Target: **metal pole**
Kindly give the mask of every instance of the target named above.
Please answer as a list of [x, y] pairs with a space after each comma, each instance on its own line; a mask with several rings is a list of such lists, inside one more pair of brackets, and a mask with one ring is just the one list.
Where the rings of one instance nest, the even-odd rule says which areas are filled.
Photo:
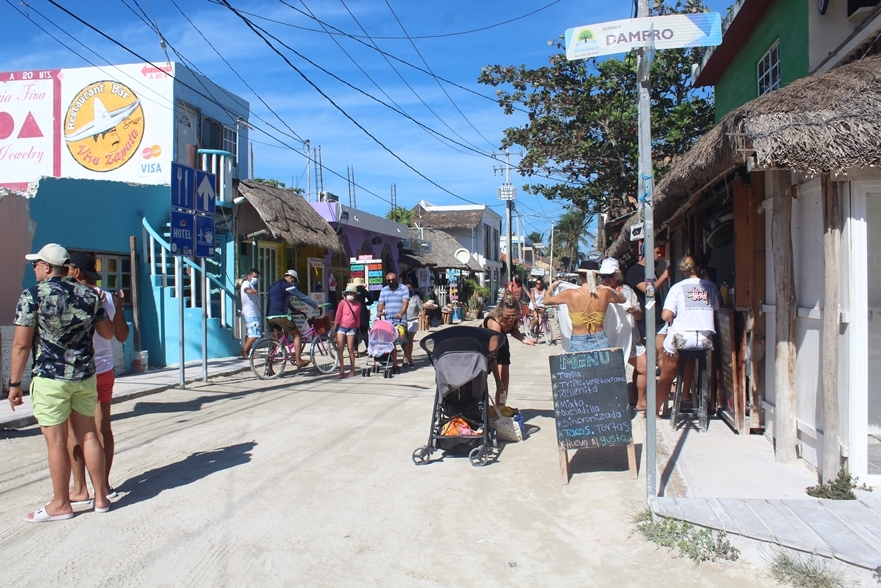
[[307, 188], [306, 192], [307, 202], [311, 202], [311, 148], [310, 141], [306, 139], [305, 143], [305, 147], [307, 159]]
[[181, 390], [185, 389], [185, 348], [184, 325], [183, 277], [182, 260], [182, 256], [175, 256], [175, 288], [176, 296], [178, 301], [179, 317], [179, 387]]
[[553, 224], [551, 228], [550, 245], [550, 282], [554, 281], [554, 262], [553, 264], [554, 256], [554, 228]]
[[[656, 386], [655, 310], [654, 287], [654, 234], [652, 201], [653, 179], [650, 114], [650, 81], [649, 68], [637, 68], [644, 71], [644, 77], [638, 80], [639, 88], [638, 118], [639, 162], [639, 182], [638, 187], [644, 210], [644, 243], [646, 298], [645, 318], [646, 328], [646, 461], [646, 499], [657, 497], [657, 456], [656, 439], [657, 431]], [[637, 17], [642, 18], [649, 17], [649, 0], [639, 0]], [[639, 53], [639, 61], [652, 58], [653, 46]]]
[[208, 383], [208, 373], [207, 369], [208, 353], [208, 335], [207, 326], [209, 297], [208, 296], [209, 282], [206, 270], [206, 262], [205, 257], [201, 258], [202, 292], [201, 300], [202, 304], [202, 381]]
[[512, 232], [512, 201], [508, 200], [506, 203], [506, 220], [507, 228], [506, 226], [507, 236], [506, 236], [508, 248], [506, 258], [507, 281], [512, 282], [512, 257], [513, 253]]

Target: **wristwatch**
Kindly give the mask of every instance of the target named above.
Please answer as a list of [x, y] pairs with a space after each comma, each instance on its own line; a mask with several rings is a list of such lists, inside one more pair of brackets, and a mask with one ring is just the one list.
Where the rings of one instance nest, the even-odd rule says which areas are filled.
[[20, 388], [22, 383], [21, 381], [15, 382], [11, 382], [11, 380], [8, 384], [8, 389], [15, 388]]

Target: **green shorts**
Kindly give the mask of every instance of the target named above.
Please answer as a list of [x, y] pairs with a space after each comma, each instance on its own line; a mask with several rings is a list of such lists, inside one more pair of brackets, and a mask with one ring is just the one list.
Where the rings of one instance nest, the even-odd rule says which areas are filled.
[[97, 391], [96, 376], [77, 381], [58, 380], [42, 377], [33, 377], [31, 385], [31, 397], [33, 412], [40, 426], [52, 426], [59, 425], [68, 419], [72, 410], [87, 416], [94, 416], [97, 402]]

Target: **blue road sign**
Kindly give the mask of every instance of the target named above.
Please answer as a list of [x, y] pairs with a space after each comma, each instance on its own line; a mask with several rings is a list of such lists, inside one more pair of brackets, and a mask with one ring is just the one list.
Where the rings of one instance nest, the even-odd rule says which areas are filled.
[[171, 167], [171, 206], [174, 207], [188, 210], [192, 210], [194, 206], [196, 171], [194, 168], [184, 165], [172, 162]]
[[195, 255], [198, 257], [214, 257], [215, 249], [215, 218], [208, 216], [197, 216], [195, 218]]
[[194, 216], [192, 213], [187, 213], [171, 210], [171, 249], [172, 255], [183, 256], [193, 256], [195, 239]]
[[196, 170], [195, 183], [195, 208], [198, 212], [202, 212], [208, 214], [215, 214], [216, 208], [216, 198], [215, 187], [216, 175], [200, 170]]

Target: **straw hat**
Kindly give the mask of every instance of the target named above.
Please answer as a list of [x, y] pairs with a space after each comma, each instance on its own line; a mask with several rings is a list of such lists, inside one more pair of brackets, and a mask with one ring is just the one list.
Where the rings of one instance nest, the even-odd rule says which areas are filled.
[[364, 282], [363, 278], [357, 277], [352, 280], [351, 285], [355, 286], [356, 287], [365, 285]]
[[356, 293], [356, 287], [355, 283], [348, 283], [343, 291], [343, 293], [352, 292], [352, 293]]

